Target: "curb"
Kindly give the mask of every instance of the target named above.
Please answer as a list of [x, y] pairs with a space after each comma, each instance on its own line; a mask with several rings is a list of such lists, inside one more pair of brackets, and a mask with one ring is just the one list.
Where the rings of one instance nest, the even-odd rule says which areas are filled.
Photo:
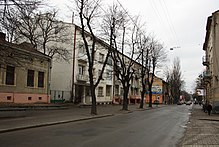
[[126, 112], [115, 114], [104, 114], [95, 116], [91, 116], [79, 118], [72, 119], [68, 120], [64, 120], [51, 122], [40, 123], [40, 124], [29, 125], [17, 127], [5, 129], [0, 129], [0, 134], [3, 133], [16, 131], [21, 130], [33, 128], [37, 128], [42, 127], [55, 125], [60, 124], [75, 122], [87, 120], [102, 118], [107, 117], [118, 115], [133, 113], [135, 111], [143, 111], [155, 109], [159, 108], [163, 108], [161, 107], [154, 107], [150, 108], [138, 109], [134, 110], [130, 111], [130, 110]]
[[114, 116], [114, 114], [105, 114], [107, 115], [103, 115], [95, 116], [87, 117], [76, 119], [66, 120], [54, 122], [50, 122], [38, 124], [25, 126], [17, 127], [6, 129], [0, 129], [0, 133], [4, 133], [9, 132], [21, 130], [33, 128], [37, 128], [42, 127], [55, 125], [60, 124], [75, 122], [87, 120], [101, 118], [107, 117]]

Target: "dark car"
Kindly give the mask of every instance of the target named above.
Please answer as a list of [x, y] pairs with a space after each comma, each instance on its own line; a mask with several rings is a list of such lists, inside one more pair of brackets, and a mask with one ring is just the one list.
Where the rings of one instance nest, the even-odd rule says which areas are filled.
[[178, 105], [182, 105], [182, 102], [178, 101], [177, 104]]
[[187, 101], [186, 104], [187, 105], [191, 105], [193, 103], [191, 101]]

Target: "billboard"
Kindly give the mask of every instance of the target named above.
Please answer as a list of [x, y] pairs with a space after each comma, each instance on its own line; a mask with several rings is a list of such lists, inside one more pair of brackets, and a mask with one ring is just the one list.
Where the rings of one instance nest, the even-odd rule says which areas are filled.
[[[162, 86], [152, 86], [152, 94], [162, 94]], [[148, 94], [150, 92], [147, 91], [146, 93]]]

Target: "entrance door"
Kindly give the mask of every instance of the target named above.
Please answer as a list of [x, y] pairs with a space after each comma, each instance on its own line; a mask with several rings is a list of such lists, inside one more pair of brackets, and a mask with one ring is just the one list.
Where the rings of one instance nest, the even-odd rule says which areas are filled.
[[84, 86], [82, 85], [76, 85], [75, 94], [75, 103], [77, 104], [82, 103], [82, 101], [84, 97], [85, 93], [84, 95]]

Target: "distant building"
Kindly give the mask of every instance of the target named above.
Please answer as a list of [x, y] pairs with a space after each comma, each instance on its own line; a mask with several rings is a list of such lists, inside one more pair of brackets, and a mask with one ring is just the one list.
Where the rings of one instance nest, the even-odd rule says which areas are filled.
[[[165, 81], [160, 78], [159, 78], [155, 76], [154, 77], [154, 81], [152, 87], [152, 103], [160, 103], [158, 104], [167, 103], [165, 104], [169, 103], [169, 97], [168, 86], [167, 88], [168, 84]], [[146, 94], [146, 103], [149, 103], [149, 91], [147, 91]]]
[[207, 20], [206, 31], [205, 41], [203, 47], [204, 52], [205, 50], [205, 55], [203, 58], [203, 65], [207, 67], [203, 73], [203, 77], [205, 92], [206, 94], [204, 99], [213, 104], [213, 111], [218, 112], [219, 112], [219, 11], [215, 11], [211, 16], [209, 16]]
[[49, 94], [50, 89], [49, 86], [50, 78], [51, 58], [34, 49], [31, 44], [27, 43], [16, 44], [10, 43], [5, 40], [5, 34], [0, 32], [0, 72], [0, 102], [7, 103], [50, 103], [50, 92]]

